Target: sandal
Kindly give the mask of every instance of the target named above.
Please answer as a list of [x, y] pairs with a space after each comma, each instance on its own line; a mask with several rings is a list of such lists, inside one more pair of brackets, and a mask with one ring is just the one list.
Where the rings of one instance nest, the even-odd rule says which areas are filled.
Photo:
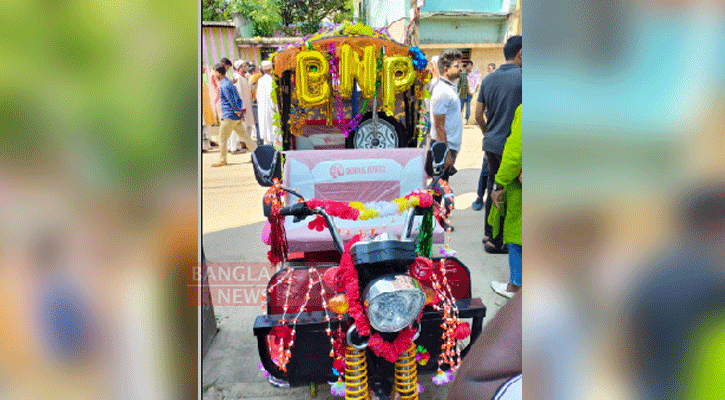
[[488, 241], [484, 241], [484, 249], [487, 253], [494, 254], [507, 254], [508, 252], [508, 247], [505, 245], [497, 246], [492, 242], [489, 239]]

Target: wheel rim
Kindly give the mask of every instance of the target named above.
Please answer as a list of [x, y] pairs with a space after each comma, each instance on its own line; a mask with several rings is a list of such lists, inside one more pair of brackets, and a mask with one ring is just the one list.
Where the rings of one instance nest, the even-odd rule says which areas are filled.
[[390, 123], [382, 119], [378, 119], [377, 131], [373, 131], [373, 126], [372, 119], [368, 119], [360, 124], [354, 135], [354, 148], [365, 149], [371, 149], [394, 148], [398, 147], [398, 136], [394, 126]]

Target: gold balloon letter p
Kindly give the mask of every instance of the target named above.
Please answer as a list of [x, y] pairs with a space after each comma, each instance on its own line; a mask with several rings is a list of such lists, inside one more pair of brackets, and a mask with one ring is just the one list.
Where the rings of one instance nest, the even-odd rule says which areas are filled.
[[383, 95], [384, 109], [388, 115], [393, 115], [395, 108], [395, 95], [408, 89], [413, 85], [416, 77], [416, 73], [410, 58], [401, 56], [387, 57], [383, 62]]

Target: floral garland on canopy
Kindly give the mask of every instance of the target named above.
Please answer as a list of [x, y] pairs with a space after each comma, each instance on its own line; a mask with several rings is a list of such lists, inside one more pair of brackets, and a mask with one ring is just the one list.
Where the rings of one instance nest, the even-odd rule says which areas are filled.
[[[328, 59], [330, 75], [329, 80], [331, 84], [330, 97], [323, 107], [323, 112], [326, 116], [326, 126], [336, 125], [346, 137], [357, 128], [368, 109], [368, 96], [364, 99], [361, 109], [357, 111], [353, 110], [352, 117], [346, 121], [344, 107], [339, 89], [340, 75], [340, 59], [334, 42], [331, 42], [324, 56]], [[338, 24], [333, 24], [323, 28], [316, 33], [305, 36], [298, 42], [288, 44], [270, 56], [271, 61], [280, 52], [290, 49], [307, 50], [313, 50], [312, 42], [321, 39], [340, 36], [370, 36], [396, 43], [386, 28], [375, 29], [359, 22], [355, 23], [345, 21]], [[425, 55], [419, 47], [410, 47], [408, 53], [419, 80], [424, 84], [415, 84], [416, 98], [422, 99], [421, 90], [429, 78], [426, 68], [427, 62]], [[305, 122], [302, 111], [298, 110], [290, 116], [291, 125], [290, 130], [297, 136], [301, 135]], [[377, 57], [377, 66], [375, 86], [375, 98], [380, 95], [381, 80], [384, 52], [381, 48], [380, 53]], [[275, 111], [274, 120], [274, 126], [277, 132], [281, 131], [281, 118], [278, 111]], [[380, 105], [391, 116], [393, 111], [390, 104], [386, 106]], [[273, 100], [276, 105], [276, 81], [273, 92]], [[389, 87], [383, 93], [390, 92]], [[281, 147], [280, 143], [274, 147]], [[333, 120], [334, 113], [337, 118]]]

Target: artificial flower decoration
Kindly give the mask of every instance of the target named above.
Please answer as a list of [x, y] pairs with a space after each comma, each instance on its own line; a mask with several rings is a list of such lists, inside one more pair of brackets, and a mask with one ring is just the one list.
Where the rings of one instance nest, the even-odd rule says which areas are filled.
[[409, 54], [411, 55], [413, 64], [416, 70], [425, 70], [428, 62], [424, 54], [419, 47], [411, 47], [409, 50]]
[[340, 274], [340, 270], [338, 266], [329, 268], [324, 274], [323, 277], [324, 282], [328, 288], [334, 289], [337, 293], [345, 292], [345, 284]]
[[342, 357], [338, 357], [333, 363], [333, 369], [337, 371], [339, 373], [343, 373], [346, 367], [344, 359]]
[[454, 371], [453, 369], [449, 369], [446, 373], [448, 376], [449, 382], [452, 382], [454, 379], [455, 378]]
[[262, 362], [259, 362], [258, 367], [259, 370], [262, 371], [263, 375], [267, 378], [269, 378], [271, 375], [264, 367]]
[[455, 336], [457, 340], [463, 340], [468, 337], [469, 337], [471, 333], [470, 324], [467, 322], [463, 322], [456, 327], [455, 332]]
[[417, 348], [416, 360], [421, 366], [425, 366], [428, 362], [430, 359], [430, 353], [421, 345], [420, 344]]
[[418, 389], [418, 393], [423, 393], [425, 388], [424, 387], [422, 384], [418, 383], [417, 385]]
[[317, 215], [315, 219], [308, 223], [308, 227], [311, 231], [312, 230], [322, 231], [327, 228], [327, 226], [326, 222], [322, 216], [321, 215]]
[[335, 382], [328, 382], [331, 386], [330, 391], [333, 396], [339, 396], [344, 397], [345, 395], [345, 382], [339, 381]]
[[286, 346], [290, 342], [292, 334], [292, 330], [286, 325], [282, 325], [280, 326], [276, 326], [270, 331], [270, 335], [277, 339], [274, 341], [279, 344], [280, 340]]
[[336, 314], [340, 315], [345, 314], [348, 310], [349, 304], [345, 295], [341, 293], [335, 296], [329, 300], [328, 304], [330, 310]]
[[444, 385], [448, 383], [452, 380], [450, 375], [449, 375], [447, 371], [445, 372], [439, 369], [437, 374], [434, 376], [432, 378], [433, 383], [438, 386]]
[[427, 287], [423, 287], [423, 290], [426, 296], [426, 305], [437, 304], [440, 300], [440, 299], [437, 293], [434, 289]]
[[429, 259], [422, 257], [417, 257], [416, 259], [410, 267], [409, 273], [411, 276], [419, 281], [427, 279], [433, 271], [433, 267], [432, 263]]
[[457, 251], [453, 250], [447, 245], [446, 245], [442, 248], [441, 248], [439, 252], [442, 256], [447, 257], [454, 257], [457, 253]]

